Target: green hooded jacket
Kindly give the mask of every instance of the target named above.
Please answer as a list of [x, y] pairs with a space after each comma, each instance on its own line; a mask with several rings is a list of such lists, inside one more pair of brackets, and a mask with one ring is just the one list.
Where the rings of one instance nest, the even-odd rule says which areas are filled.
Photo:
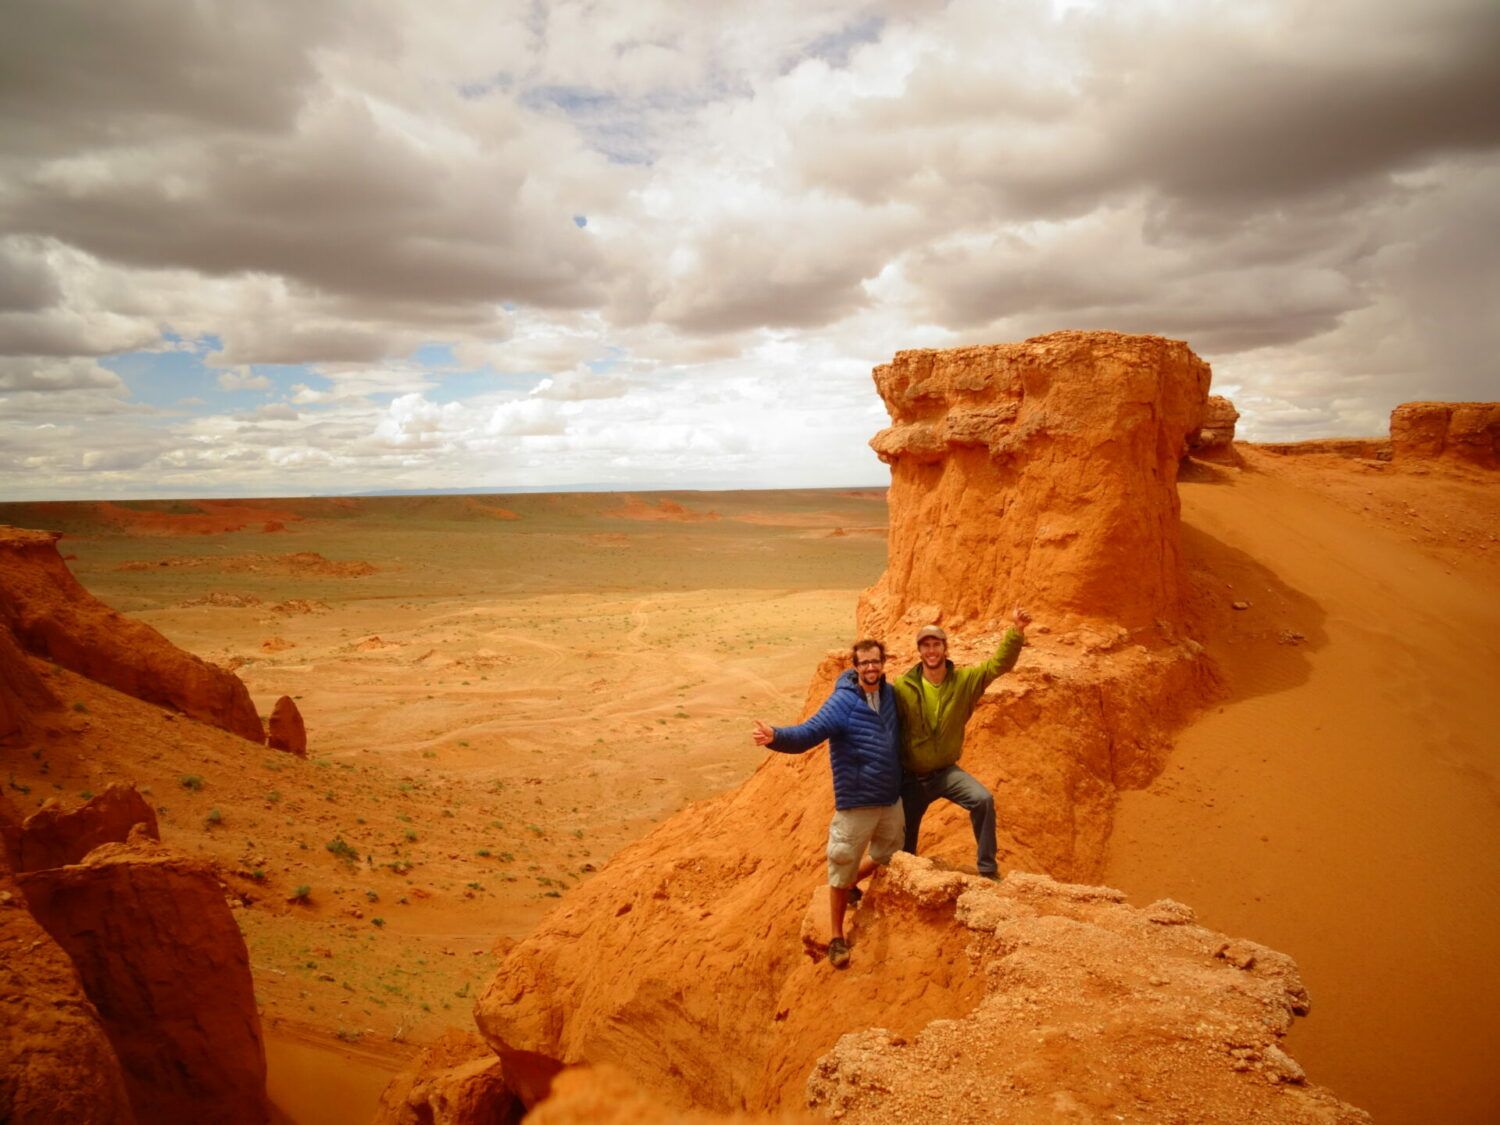
[[942, 683], [935, 686], [939, 699], [936, 726], [928, 722], [922, 707], [922, 665], [920, 661], [893, 683], [902, 722], [902, 766], [910, 773], [925, 774], [956, 763], [962, 752], [965, 726], [980, 696], [992, 681], [1015, 666], [1024, 643], [1023, 633], [1009, 627], [994, 655], [982, 664], [958, 667], [948, 660], [948, 673]]

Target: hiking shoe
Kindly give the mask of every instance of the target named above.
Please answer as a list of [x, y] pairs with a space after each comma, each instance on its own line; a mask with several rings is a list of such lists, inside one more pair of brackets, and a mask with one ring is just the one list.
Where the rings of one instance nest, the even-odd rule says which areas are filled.
[[863, 897], [864, 893], [858, 886], [851, 886], [848, 893], [848, 904], [851, 906], [858, 906]]
[[834, 938], [830, 943], [828, 949], [828, 956], [830, 964], [837, 969], [845, 968], [848, 964], [850, 954], [847, 942], [842, 938]]

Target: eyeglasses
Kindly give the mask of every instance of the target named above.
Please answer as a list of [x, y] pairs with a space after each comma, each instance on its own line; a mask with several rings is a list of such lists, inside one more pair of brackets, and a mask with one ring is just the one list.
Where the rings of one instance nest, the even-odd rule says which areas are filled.
[[882, 665], [887, 661], [885, 657], [875, 659], [859, 660], [855, 662], [856, 667], [878, 667]]

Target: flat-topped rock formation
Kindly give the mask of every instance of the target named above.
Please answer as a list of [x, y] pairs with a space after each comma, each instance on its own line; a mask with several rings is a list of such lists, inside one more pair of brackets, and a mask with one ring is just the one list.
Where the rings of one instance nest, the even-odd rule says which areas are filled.
[[1468, 402], [1464, 403], [1412, 402], [1397, 407], [1391, 414], [1390, 433], [1393, 460], [1398, 462], [1440, 460], [1486, 469], [1500, 469], [1500, 403]]
[[870, 442], [891, 469], [889, 565], [861, 608], [861, 623], [875, 635], [911, 631], [940, 613], [944, 624], [957, 628], [1004, 619], [1018, 601], [1056, 629], [1101, 621], [1130, 628], [1180, 622], [1183, 582], [1175, 485], [1178, 464], [1204, 419], [1211, 369], [1179, 340], [1101, 332], [1060, 332], [1014, 344], [900, 352], [873, 374], [893, 423]]

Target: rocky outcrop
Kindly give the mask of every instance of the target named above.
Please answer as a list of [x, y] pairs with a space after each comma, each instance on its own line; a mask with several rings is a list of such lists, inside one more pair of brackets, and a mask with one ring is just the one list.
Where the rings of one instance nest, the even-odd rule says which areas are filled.
[[59, 702], [31, 666], [25, 654], [7, 627], [0, 620], [0, 740], [27, 733], [34, 725], [34, 721], [39, 714], [57, 709]]
[[260, 720], [245, 685], [236, 676], [176, 647], [154, 628], [126, 617], [97, 600], [76, 580], [56, 550], [57, 534], [0, 527], [0, 618], [26, 650], [132, 696], [177, 710], [257, 743], [265, 741]]
[[138, 824], [147, 838], [160, 841], [157, 814], [133, 786], [123, 783], [112, 783], [101, 793], [75, 809], [63, 810], [54, 800], [25, 820], [20, 835], [16, 870], [21, 873], [81, 863], [86, 855], [101, 844], [126, 840]]
[[[1178, 464], [1204, 419], [1210, 369], [1179, 341], [1114, 333], [1065, 332], [1008, 345], [900, 353], [874, 376], [893, 423], [870, 443], [891, 466], [889, 564], [879, 582], [860, 600], [857, 634], [884, 638], [897, 675], [915, 663], [914, 635], [921, 624], [942, 623], [950, 633], [950, 656], [958, 663], [976, 663], [994, 652], [1014, 604], [1026, 605], [1037, 622], [1016, 672], [993, 685], [969, 723], [963, 762], [996, 794], [1002, 830], [1002, 862], [1081, 881], [1096, 876], [1119, 789], [1145, 785], [1162, 768], [1174, 729], [1217, 688], [1216, 674], [1185, 630], [1185, 580], [1179, 537]], [[960, 860], [973, 848], [968, 821], [944, 807], [923, 824], [923, 847]]]
[[[653, 1099], [721, 1112], [798, 1106], [809, 1094], [822, 1109], [885, 1121], [933, 1116], [878, 1095], [918, 1059], [955, 1082], [925, 1087], [928, 1104], [958, 1121], [977, 1087], [1004, 1086], [994, 1103], [1022, 1120], [1047, 1120], [1108, 1097], [1134, 1115], [1154, 1100], [1225, 1114], [1182, 1119], [1239, 1121], [1295, 1104], [1333, 1121], [1359, 1118], [1321, 1092], [1284, 1094], [1261, 1064], [1281, 1066], [1277, 1042], [1300, 1002], [1289, 963], [1266, 951], [1252, 951], [1264, 974], [1253, 981], [1214, 952], [1233, 944], [1194, 926], [1182, 908], [1160, 905], [1157, 920], [1124, 906], [1118, 893], [1014, 874], [998, 889], [954, 870], [973, 861], [971, 826], [962, 811], [942, 805], [923, 821], [922, 861], [901, 856], [872, 886], [852, 922], [854, 966], [841, 974], [825, 963], [815, 915], [832, 794], [825, 750], [794, 758], [771, 754], [738, 790], [688, 808], [618, 855], [510, 952], [476, 1005], [476, 1022], [528, 1106], [543, 1099], [563, 1067], [583, 1062], [619, 1066]], [[997, 794], [1003, 870], [1039, 871], [1080, 885], [1097, 873], [1119, 788], [1146, 783], [1162, 766], [1174, 727], [1218, 687], [1214, 671], [1187, 633], [1175, 482], [1179, 461], [1202, 421], [1209, 369], [1179, 342], [1109, 333], [1062, 333], [1014, 345], [901, 354], [875, 374], [894, 421], [872, 444], [892, 466], [890, 568], [861, 602], [855, 635], [884, 636], [902, 672], [912, 658], [916, 626], [938, 620], [950, 630], [950, 654], [962, 664], [990, 655], [1016, 602], [1036, 616], [1018, 670], [993, 684], [969, 723], [963, 763]], [[1143, 1050], [1148, 1041], [1193, 1045], [1155, 1050], [1139, 1068], [1095, 1069], [1069, 1046], [1114, 1027]], [[1053, 983], [1029, 949], [1056, 939], [1074, 962]], [[837, 652], [813, 676], [805, 712], [821, 703], [846, 656]], [[984, 1038], [995, 1031], [1012, 1040], [1003, 1053]]]
[[418, 1055], [412, 1067], [396, 1076], [384, 1090], [373, 1125], [513, 1125], [521, 1120], [525, 1108], [505, 1083], [500, 1062], [482, 1039], [472, 1033], [451, 1029]]
[[1413, 402], [1400, 405], [1391, 413], [1390, 430], [1393, 460], [1399, 463], [1439, 460], [1486, 469], [1500, 468], [1500, 403], [1467, 402], [1463, 403]]
[[[894, 934], [916, 928], [961, 947], [968, 972], [983, 982], [983, 996], [958, 1019], [933, 1022], [913, 1034], [883, 1026], [847, 1033], [814, 1066], [806, 1084], [807, 1104], [847, 1123], [927, 1120], [934, 1105], [944, 1103], [954, 1121], [1024, 1121], [1145, 1119], [1205, 1122], [1369, 1122], [1369, 1116], [1313, 1085], [1280, 1044], [1295, 1016], [1306, 1012], [1308, 999], [1292, 959], [1251, 942], [1232, 940], [1196, 924], [1190, 909], [1167, 899], [1138, 910], [1109, 888], [1066, 885], [1035, 875], [1015, 875], [999, 886], [934, 868], [900, 853], [862, 911], [856, 950], [873, 952], [867, 978], [893, 971], [882, 950]], [[865, 986], [867, 977], [849, 981], [850, 990]], [[896, 970], [934, 969], [930, 962]]]
[[216, 877], [208, 867], [154, 844], [139, 826], [128, 842], [100, 844], [79, 864], [28, 872], [18, 877], [33, 916], [69, 957], [101, 1021], [121, 1068], [135, 1116], [142, 1121], [264, 1122], [269, 1114], [265, 1093], [265, 1058], [246, 948]]
[[[21, 1125], [51, 1125], [63, 1121], [89, 1125], [127, 1125], [134, 1121], [120, 1065], [105, 1033], [97, 1009], [86, 995], [72, 962], [29, 913], [25, 897], [12, 872], [9, 847], [0, 847], [0, 1121]], [[18, 815], [0, 794], [0, 835], [11, 841], [19, 837]]]
[[291, 753], [296, 756], [305, 758], [307, 754], [307, 742], [305, 726], [299, 710], [292, 698], [284, 695], [277, 700], [269, 721], [267, 743], [271, 748]]
[[870, 445], [891, 468], [889, 568], [862, 606], [861, 621], [878, 635], [911, 632], [940, 613], [944, 624], [959, 629], [1003, 619], [1018, 601], [1058, 628], [1102, 620], [1142, 629], [1160, 620], [1180, 624], [1183, 577], [1178, 535], [1177, 465], [1203, 421], [1211, 369], [1178, 340], [1100, 332], [1060, 332], [1014, 344], [899, 352], [891, 363], [876, 368], [873, 377], [893, 421]]
[[1197, 432], [1189, 437], [1189, 444], [1196, 456], [1213, 455], [1229, 449], [1232, 445], [1235, 434], [1235, 427], [1240, 415], [1230, 400], [1222, 396], [1212, 395], [1207, 398], [1202, 424]]

